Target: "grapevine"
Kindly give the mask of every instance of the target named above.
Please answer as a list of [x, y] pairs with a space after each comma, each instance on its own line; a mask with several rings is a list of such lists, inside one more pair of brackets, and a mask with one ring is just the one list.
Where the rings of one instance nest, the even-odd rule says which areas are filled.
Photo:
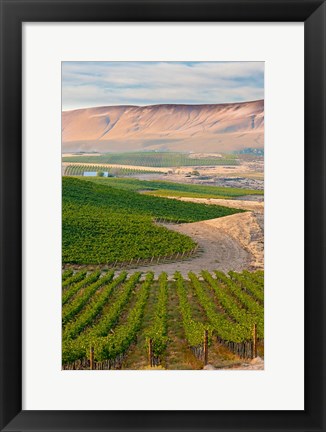
[[176, 287], [177, 293], [179, 300], [179, 306], [186, 338], [188, 342], [191, 347], [202, 347], [205, 328], [204, 324], [193, 319], [192, 316], [191, 310], [187, 296], [187, 293], [185, 289], [184, 282], [182, 275], [177, 271], [174, 276], [176, 281]]
[[87, 286], [82, 292], [81, 295], [77, 296], [73, 301], [65, 305], [62, 312], [62, 322], [64, 326], [69, 320], [78, 314], [97, 290], [104, 285], [111, 281], [114, 275], [114, 271], [110, 271], [104, 276], [92, 284]]
[[73, 284], [74, 283], [76, 283], [80, 281], [85, 277], [87, 272], [85, 271], [80, 271], [65, 279], [62, 284], [62, 288], [66, 288]]
[[162, 273], [159, 278], [159, 290], [157, 303], [155, 309], [155, 313], [153, 322], [146, 334], [147, 340], [151, 339], [152, 341], [153, 353], [158, 359], [166, 349], [168, 339], [167, 336], [167, 312], [168, 292], [167, 273]]
[[150, 287], [154, 279], [153, 273], [148, 273], [141, 287], [136, 303], [126, 318], [126, 322], [117, 327], [115, 333], [104, 339], [100, 346], [98, 346], [95, 354], [95, 358], [100, 361], [110, 359], [114, 359], [125, 352], [133, 341], [140, 327], [144, 310], [149, 294]]
[[254, 324], [256, 323], [258, 327], [258, 333], [260, 337], [263, 337], [263, 321], [261, 316], [256, 314], [252, 314], [247, 310], [240, 307], [232, 296], [214, 279], [208, 271], [202, 271], [202, 275], [209, 284], [213, 289], [215, 293], [219, 303], [229, 316], [237, 322], [247, 328], [248, 328], [249, 333], [252, 329]]
[[73, 275], [73, 270], [69, 269], [65, 270], [62, 274], [62, 282], [66, 281], [65, 280]]
[[72, 285], [66, 290], [63, 292], [62, 297], [62, 305], [64, 305], [81, 289], [89, 284], [93, 283], [94, 282], [98, 279], [100, 275], [100, 271], [95, 271], [85, 278], [83, 279], [79, 282]]
[[[92, 300], [75, 321], [68, 323], [64, 329], [63, 334], [63, 339], [73, 339], [77, 337], [86, 327], [93, 323], [94, 319], [100, 315], [107, 302], [111, 295], [113, 291], [119, 284], [123, 283], [127, 276], [127, 272], [122, 272], [119, 276], [106, 286], [104, 290], [97, 296]], [[87, 332], [88, 333], [83, 333], [83, 337], [87, 336], [88, 337], [91, 333], [96, 334], [95, 328], [94, 327]], [[98, 321], [105, 320], [105, 317], [103, 317]]]
[[205, 311], [210, 322], [214, 330], [221, 340], [225, 341], [236, 342], [242, 342], [251, 339], [251, 332], [248, 326], [233, 322], [227, 318], [224, 314], [218, 312], [214, 304], [209, 296], [205, 292], [203, 288], [202, 284], [194, 273], [190, 272], [189, 277], [194, 287], [196, 294], [198, 298], [199, 302]]
[[262, 303], [264, 302], [264, 293], [262, 289], [255, 284], [252, 280], [247, 278], [240, 274], [232, 271], [230, 271], [229, 274], [232, 280], [236, 281], [240, 286], [240, 287]]

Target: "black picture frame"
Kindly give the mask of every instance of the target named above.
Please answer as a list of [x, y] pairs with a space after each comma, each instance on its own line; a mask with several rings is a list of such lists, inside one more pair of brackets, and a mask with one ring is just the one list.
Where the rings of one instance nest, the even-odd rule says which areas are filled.
[[[0, 424], [1, 431], [211, 431], [291, 431], [326, 431], [326, 375], [325, 262], [325, 17], [326, 7], [324, 1], [316, 0], [211, 0], [160, 1], [61, 0], [0, 0], [1, 26], [1, 172], [1, 230], [0, 271], [1, 284], [0, 383], [1, 387]], [[305, 42], [305, 248], [305, 410], [300, 411], [147, 411], [144, 405], [144, 411], [22, 411], [22, 22], [94, 22], [137, 21], [248, 22], [304, 22]]]

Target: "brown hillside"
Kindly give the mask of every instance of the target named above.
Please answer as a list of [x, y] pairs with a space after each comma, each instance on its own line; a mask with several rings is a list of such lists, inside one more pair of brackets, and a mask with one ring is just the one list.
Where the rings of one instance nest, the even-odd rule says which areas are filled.
[[224, 152], [250, 147], [258, 148], [263, 147], [264, 137], [264, 100], [251, 102], [209, 105], [163, 105], [141, 106], [111, 106], [67, 111], [62, 113], [62, 140], [64, 152], [75, 151], [97, 151], [101, 152], [151, 150], [187, 151]]

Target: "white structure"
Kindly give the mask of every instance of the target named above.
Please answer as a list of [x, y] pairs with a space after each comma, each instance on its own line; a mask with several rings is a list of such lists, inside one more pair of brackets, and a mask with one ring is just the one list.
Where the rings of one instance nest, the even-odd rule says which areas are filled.
[[[97, 172], [86, 172], [86, 170], [83, 174], [83, 176], [97, 176]], [[108, 177], [108, 174], [110, 173], [106, 172], [103, 172], [103, 177]]]

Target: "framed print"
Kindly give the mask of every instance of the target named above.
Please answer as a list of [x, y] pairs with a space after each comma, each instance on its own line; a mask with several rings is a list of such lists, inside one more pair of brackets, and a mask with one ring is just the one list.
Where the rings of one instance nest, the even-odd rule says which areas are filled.
[[3, 0], [1, 4], [1, 202], [1, 430], [256, 430], [325, 430], [325, 330], [324, 229], [325, 209], [324, 182], [325, 151], [325, 5], [323, 1], [142, 2], [38, 1], [15, 2]]
[[[62, 62], [62, 163], [63, 167], [62, 208], [62, 259], [63, 263], [62, 320], [62, 370], [189, 370], [227, 368], [262, 370], [264, 365], [263, 227], [264, 99], [253, 100], [257, 94], [263, 95], [263, 62], [165, 62]], [[100, 101], [95, 94], [94, 107], [85, 107], [85, 85], [99, 88], [94, 93], [110, 92], [105, 97], [116, 101], [117, 105], [99, 107]], [[226, 99], [237, 98], [246, 90], [245, 101], [213, 104], [200, 102], [217, 101], [222, 90]], [[198, 98], [198, 87], [209, 99]], [[220, 314], [216, 304], [224, 308], [225, 314]], [[85, 108], [68, 109], [76, 104]], [[92, 78], [85, 84], [85, 75]], [[248, 77], [254, 82], [248, 87]], [[219, 80], [222, 86], [215, 90]], [[248, 236], [256, 241], [246, 241]]]

